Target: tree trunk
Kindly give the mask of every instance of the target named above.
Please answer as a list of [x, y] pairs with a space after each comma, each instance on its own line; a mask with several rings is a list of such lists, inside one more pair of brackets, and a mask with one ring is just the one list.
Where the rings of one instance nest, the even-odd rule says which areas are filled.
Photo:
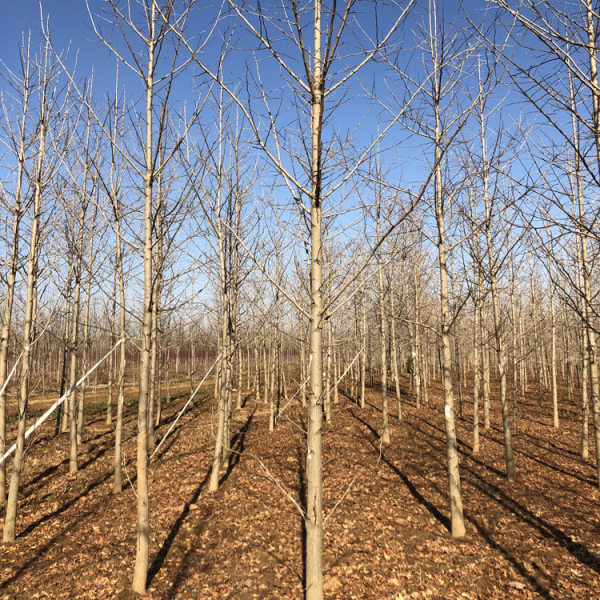
[[551, 382], [552, 403], [553, 415], [553, 425], [555, 429], [559, 428], [558, 395], [556, 364], [556, 356], [557, 352], [556, 347], [556, 325], [555, 302], [555, 296], [554, 285], [552, 280], [552, 276], [550, 273], [550, 297], [551, 319], [551, 355], [550, 360]]
[[[34, 189], [33, 211], [30, 235], [30, 245], [27, 264], [26, 297], [25, 302], [25, 315], [23, 327], [23, 353], [21, 361], [20, 386], [18, 406], [19, 414], [16, 447], [7, 500], [3, 536], [3, 542], [12, 544], [15, 540], [18, 496], [25, 454], [25, 437], [30, 377], [32, 344], [34, 340], [34, 334], [37, 304], [36, 297], [36, 285], [38, 270], [38, 261], [40, 249], [40, 229], [41, 225], [43, 170], [44, 164], [47, 127], [47, 86], [43, 85], [40, 93], [42, 94], [39, 121], [39, 141]], [[47, 75], [45, 62], [43, 76]]]
[[512, 386], [513, 414], [512, 413], [513, 427], [513, 434], [517, 436], [518, 430], [518, 378], [519, 361], [517, 359], [518, 350], [517, 337], [516, 301], [515, 300], [515, 280], [512, 261], [509, 258], [510, 297], [512, 328], [511, 326], [512, 336], [512, 373], [513, 377]]
[[480, 320], [483, 339], [482, 349], [483, 377], [483, 398], [484, 420], [484, 427], [487, 431], [490, 427], [490, 412], [489, 408], [490, 404], [490, 382], [489, 343], [487, 325], [485, 317], [487, 317], [487, 312], [482, 304], [482, 310]]
[[[434, 105], [435, 115], [435, 214], [438, 232], [438, 240], [437, 244], [440, 279], [440, 302], [442, 358], [441, 363], [446, 433], [446, 442], [448, 469], [448, 478], [452, 537], [461, 537], [465, 535], [465, 528], [461, 493], [458, 449], [455, 425], [454, 402], [452, 387], [450, 341], [450, 332], [451, 320], [450, 313], [447, 258], [446, 251], [446, 238], [443, 203], [440, 118], [439, 113], [439, 98], [437, 97]], [[436, 62], [435, 69], [439, 68]]]
[[476, 272], [475, 277], [474, 304], [474, 328], [473, 373], [473, 437], [472, 450], [474, 454], [478, 453], [480, 448], [479, 423], [479, 399], [480, 377], [480, 360], [481, 334], [481, 270], [478, 264], [474, 266]]
[[497, 265], [492, 237], [492, 223], [491, 200], [489, 194], [489, 166], [486, 153], [485, 123], [482, 104], [483, 100], [480, 100], [480, 122], [481, 146], [483, 162], [483, 195], [485, 214], [485, 231], [487, 246], [487, 253], [494, 326], [494, 336], [495, 340], [500, 388], [500, 399], [502, 415], [505, 452], [506, 476], [509, 481], [515, 480], [515, 470], [512, 444], [510, 414], [507, 399], [507, 390], [506, 373], [507, 359], [504, 341], [502, 333], [502, 325], [500, 311], [500, 301], [497, 283]]
[[[387, 320], [385, 307], [386, 303], [386, 289], [384, 285], [384, 281], [383, 266], [380, 252], [378, 250], [377, 255], [378, 278], [379, 288], [379, 312], [380, 332], [381, 354], [381, 387], [382, 409], [382, 424], [381, 441], [385, 444], [390, 444], [390, 435], [388, 409], [388, 401], [387, 378], [388, 372], [387, 349]], [[380, 225], [379, 212], [380, 208], [378, 208], [377, 225], [377, 239], [380, 240]]]
[[152, 0], [148, 17], [149, 35], [147, 41], [147, 70], [145, 79], [146, 87], [144, 200], [144, 250], [143, 254], [144, 274], [144, 300], [142, 324], [142, 346], [140, 354], [140, 362], [137, 431], [137, 530], [136, 555], [132, 587], [133, 591], [139, 594], [145, 594], [148, 569], [150, 537], [150, 530], [147, 457], [148, 453], [148, 407], [150, 379], [150, 358], [152, 338], [153, 291], [153, 184], [155, 176], [153, 134], [153, 111], [157, 8], [154, 0]]
[[[25, 171], [25, 159], [26, 125], [29, 103], [29, 85], [24, 85], [23, 90], [21, 121], [20, 125], [17, 158], [16, 183], [14, 202], [12, 209], [13, 218], [10, 242], [11, 246], [9, 267], [7, 276], [6, 293], [0, 338], [0, 401], [0, 457], [4, 455], [6, 448], [6, 389], [8, 358], [8, 349], [15, 290], [15, 284], [19, 261], [19, 247], [20, 227], [22, 216], [22, 201], [23, 179]], [[4, 505], [6, 501], [6, 460], [0, 464], [0, 505]], [[24, 61], [25, 71], [23, 81], [29, 82], [29, 61]]]
[[393, 369], [395, 385], [397, 401], [397, 409], [398, 421], [402, 420], [402, 403], [400, 387], [397, 344], [395, 320], [395, 310], [394, 293], [391, 289], [390, 296], [390, 310], [391, 314], [390, 317], [392, 352], [392, 369]]
[[[596, 452], [596, 461], [598, 485], [600, 488], [600, 375], [598, 365], [598, 355], [596, 335], [596, 331], [592, 322], [593, 316], [592, 304], [591, 277], [587, 252], [587, 240], [584, 235], [582, 246], [582, 254], [584, 269], [586, 312], [587, 335], [591, 388], [591, 394]], [[597, 31], [594, 20], [596, 14], [591, 0], [586, 0], [588, 47], [590, 67], [590, 78], [592, 85], [592, 111], [594, 128], [593, 132], [596, 152], [596, 162], [600, 169], [600, 97], [597, 67], [597, 47], [596, 43]]]
[[321, 44], [321, 0], [314, 0], [314, 23], [313, 70], [311, 86], [311, 197], [310, 220], [310, 286], [311, 304], [310, 327], [310, 350], [312, 358], [308, 399], [308, 421], [306, 467], [306, 478], [307, 482], [305, 524], [306, 535], [305, 566], [306, 570], [305, 585], [306, 600], [322, 600], [323, 596], [322, 550], [323, 544], [322, 468], [323, 372], [322, 339], [323, 315], [323, 259], [321, 190], [322, 162], [321, 138], [323, 119], [324, 95], [324, 83], [322, 69]]

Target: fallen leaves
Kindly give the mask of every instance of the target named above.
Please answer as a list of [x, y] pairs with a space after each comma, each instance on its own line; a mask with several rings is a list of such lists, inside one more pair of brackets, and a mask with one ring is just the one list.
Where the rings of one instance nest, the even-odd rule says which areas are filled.
[[[492, 414], [492, 429], [482, 432], [480, 455], [470, 455], [470, 414], [458, 420], [463, 496], [469, 534], [461, 541], [452, 540], [443, 521], [448, 512], [443, 417], [435, 407], [432, 389], [430, 406], [418, 411], [407, 401], [403, 423], [392, 420], [392, 443], [381, 450], [374, 432], [380, 427], [379, 396], [370, 390], [367, 408], [360, 410], [343, 397], [324, 433], [324, 514], [328, 514], [324, 542], [326, 600], [393, 600], [455, 598], [478, 600], [513, 598], [575, 599], [595, 597], [598, 568], [597, 530], [600, 525], [593, 466], [578, 459], [578, 412], [565, 412], [560, 433], [553, 431], [543, 411], [532, 402], [521, 407], [520, 435], [514, 440], [519, 482], [509, 487], [504, 483], [502, 436], [497, 412]], [[286, 413], [297, 425], [282, 420], [274, 432], [267, 432], [267, 412], [256, 411], [238, 448], [244, 459], [232, 466], [217, 494], [209, 494], [205, 486], [212, 450], [210, 401], [198, 402], [178, 431], [176, 440], [151, 467], [152, 598], [295, 600], [303, 596], [302, 522], [295, 508], [248, 454], [256, 455], [298, 502], [303, 496], [304, 441], [298, 427], [304, 415], [290, 407]], [[0, 555], [0, 596], [67, 598], [127, 598], [135, 550], [135, 497], [129, 484], [119, 496], [111, 492], [112, 436], [100, 415], [89, 414], [81, 462], [96, 457], [75, 477], [67, 476], [67, 437], [49, 437], [32, 447], [25, 478], [18, 543]], [[126, 416], [125, 454], [130, 477], [134, 475], [135, 415], [131, 408]], [[234, 413], [233, 434], [241, 433], [254, 409], [252, 399], [245, 410]], [[164, 406], [166, 421], [181, 405], [175, 402]], [[353, 488], [343, 496], [354, 476]]]

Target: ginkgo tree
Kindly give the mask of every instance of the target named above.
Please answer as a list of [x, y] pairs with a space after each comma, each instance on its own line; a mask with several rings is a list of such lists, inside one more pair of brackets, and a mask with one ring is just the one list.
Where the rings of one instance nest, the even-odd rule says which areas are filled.
[[[248, 70], [247, 96], [208, 65], [185, 37], [181, 36], [199, 67], [222, 86], [237, 104], [254, 134], [258, 145], [287, 188], [290, 201], [299, 208], [300, 228], [305, 234], [310, 256], [307, 277], [310, 282], [310, 307], [296, 306], [309, 320], [309, 343], [310, 361], [308, 389], [306, 471], [307, 488], [304, 511], [306, 535], [306, 599], [317, 600], [323, 597], [322, 541], [323, 537], [322, 430], [324, 389], [323, 384], [323, 325], [332, 310], [325, 305], [323, 220], [328, 202], [351, 180], [375, 149], [378, 141], [391, 125], [374, 135], [342, 168], [335, 160], [340, 143], [326, 128], [333, 120], [345, 92], [366, 66], [385, 50], [407, 14], [412, 2], [387, 5], [389, 25], [384, 31], [364, 31], [358, 17], [360, 10], [383, 11], [383, 3], [347, 1], [339, 4], [315, 0], [307, 5], [301, 5], [294, 0], [282, 10], [280, 3], [256, 3], [230, 0], [226, 3], [248, 37], [255, 40], [260, 57]], [[285, 97], [290, 100], [293, 113], [297, 115], [298, 139], [288, 134], [289, 107], [278, 110]], [[278, 98], [266, 92], [267, 80], [271, 91], [282, 85]], [[272, 81], [274, 66], [282, 77], [279, 82]], [[252, 97], [249, 84], [255, 84], [258, 100]], [[331, 299], [335, 303], [342, 295], [339, 290]], [[359, 52], [354, 45], [358, 39], [362, 47]]]

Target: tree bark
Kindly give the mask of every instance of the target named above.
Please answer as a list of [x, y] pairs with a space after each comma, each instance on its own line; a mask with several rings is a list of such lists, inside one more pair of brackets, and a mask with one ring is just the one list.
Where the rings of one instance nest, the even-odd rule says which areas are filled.
[[31, 367], [37, 304], [36, 298], [37, 288], [38, 262], [40, 250], [40, 233], [42, 212], [43, 172], [46, 156], [46, 139], [48, 124], [48, 91], [49, 82], [47, 46], [43, 67], [40, 93], [39, 138], [35, 173], [33, 210], [30, 234], [30, 244], [27, 263], [25, 314], [23, 329], [23, 353], [21, 361], [20, 384], [18, 407], [19, 415], [15, 455], [11, 474], [6, 509], [3, 536], [4, 543], [13, 543], [15, 539], [18, 504], [18, 495], [25, 454], [25, 436]]
[[[441, 152], [441, 137], [439, 107], [439, 96], [436, 96], [434, 103], [435, 119], [435, 215], [438, 232], [438, 239], [437, 243], [440, 280], [440, 329], [442, 350], [441, 363], [445, 423], [446, 429], [446, 442], [451, 523], [451, 532], [453, 537], [461, 537], [465, 535], [465, 528], [461, 492], [458, 450], [455, 423], [454, 402], [452, 387], [450, 341], [450, 333], [451, 321], [450, 313], [447, 258], [446, 249], [446, 236], [443, 203]], [[439, 68], [436, 62], [434, 69]]]

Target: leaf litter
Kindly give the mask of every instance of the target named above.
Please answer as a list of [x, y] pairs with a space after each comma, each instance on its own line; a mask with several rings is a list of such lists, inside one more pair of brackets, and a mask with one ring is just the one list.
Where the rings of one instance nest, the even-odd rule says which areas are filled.
[[[379, 392], [368, 389], [365, 410], [342, 394], [324, 431], [324, 587], [326, 599], [491, 599], [496, 598], [591, 599], [600, 597], [600, 512], [594, 460], [579, 457], [581, 422], [577, 406], [562, 400], [560, 430], [553, 430], [550, 402], [538, 407], [533, 396], [520, 401], [519, 434], [514, 438], [517, 481], [509, 484], [504, 477], [504, 450], [499, 407], [492, 403], [492, 426], [481, 430], [481, 450], [476, 456], [470, 451], [472, 407], [465, 401], [464, 416], [457, 421], [467, 536], [453, 541], [448, 530], [447, 481], [444, 428], [439, 390], [431, 389], [429, 406], [416, 410], [405, 383], [404, 420], [391, 419], [391, 444], [382, 446], [378, 437], [381, 416]], [[233, 451], [218, 492], [210, 495], [207, 486], [213, 446], [213, 399], [207, 396], [194, 404], [150, 466], [151, 562], [147, 598], [247, 599], [297, 599], [303, 596], [303, 524], [300, 512], [305, 486], [304, 413], [300, 405], [290, 406], [273, 433], [268, 433], [268, 407], [249, 396], [243, 408], [233, 413]], [[100, 410], [87, 412], [79, 464], [84, 468], [75, 476], [68, 475], [68, 433], [55, 436], [47, 427], [28, 451], [20, 500], [17, 544], [0, 546], [0, 598], [20, 599], [41, 598], [136, 598], [129, 590], [135, 555], [135, 495], [127, 476], [135, 483], [135, 406], [128, 406], [125, 414], [124, 442], [125, 488], [121, 494], [112, 494], [113, 434]], [[165, 403], [158, 439], [165, 433], [185, 398]]]

